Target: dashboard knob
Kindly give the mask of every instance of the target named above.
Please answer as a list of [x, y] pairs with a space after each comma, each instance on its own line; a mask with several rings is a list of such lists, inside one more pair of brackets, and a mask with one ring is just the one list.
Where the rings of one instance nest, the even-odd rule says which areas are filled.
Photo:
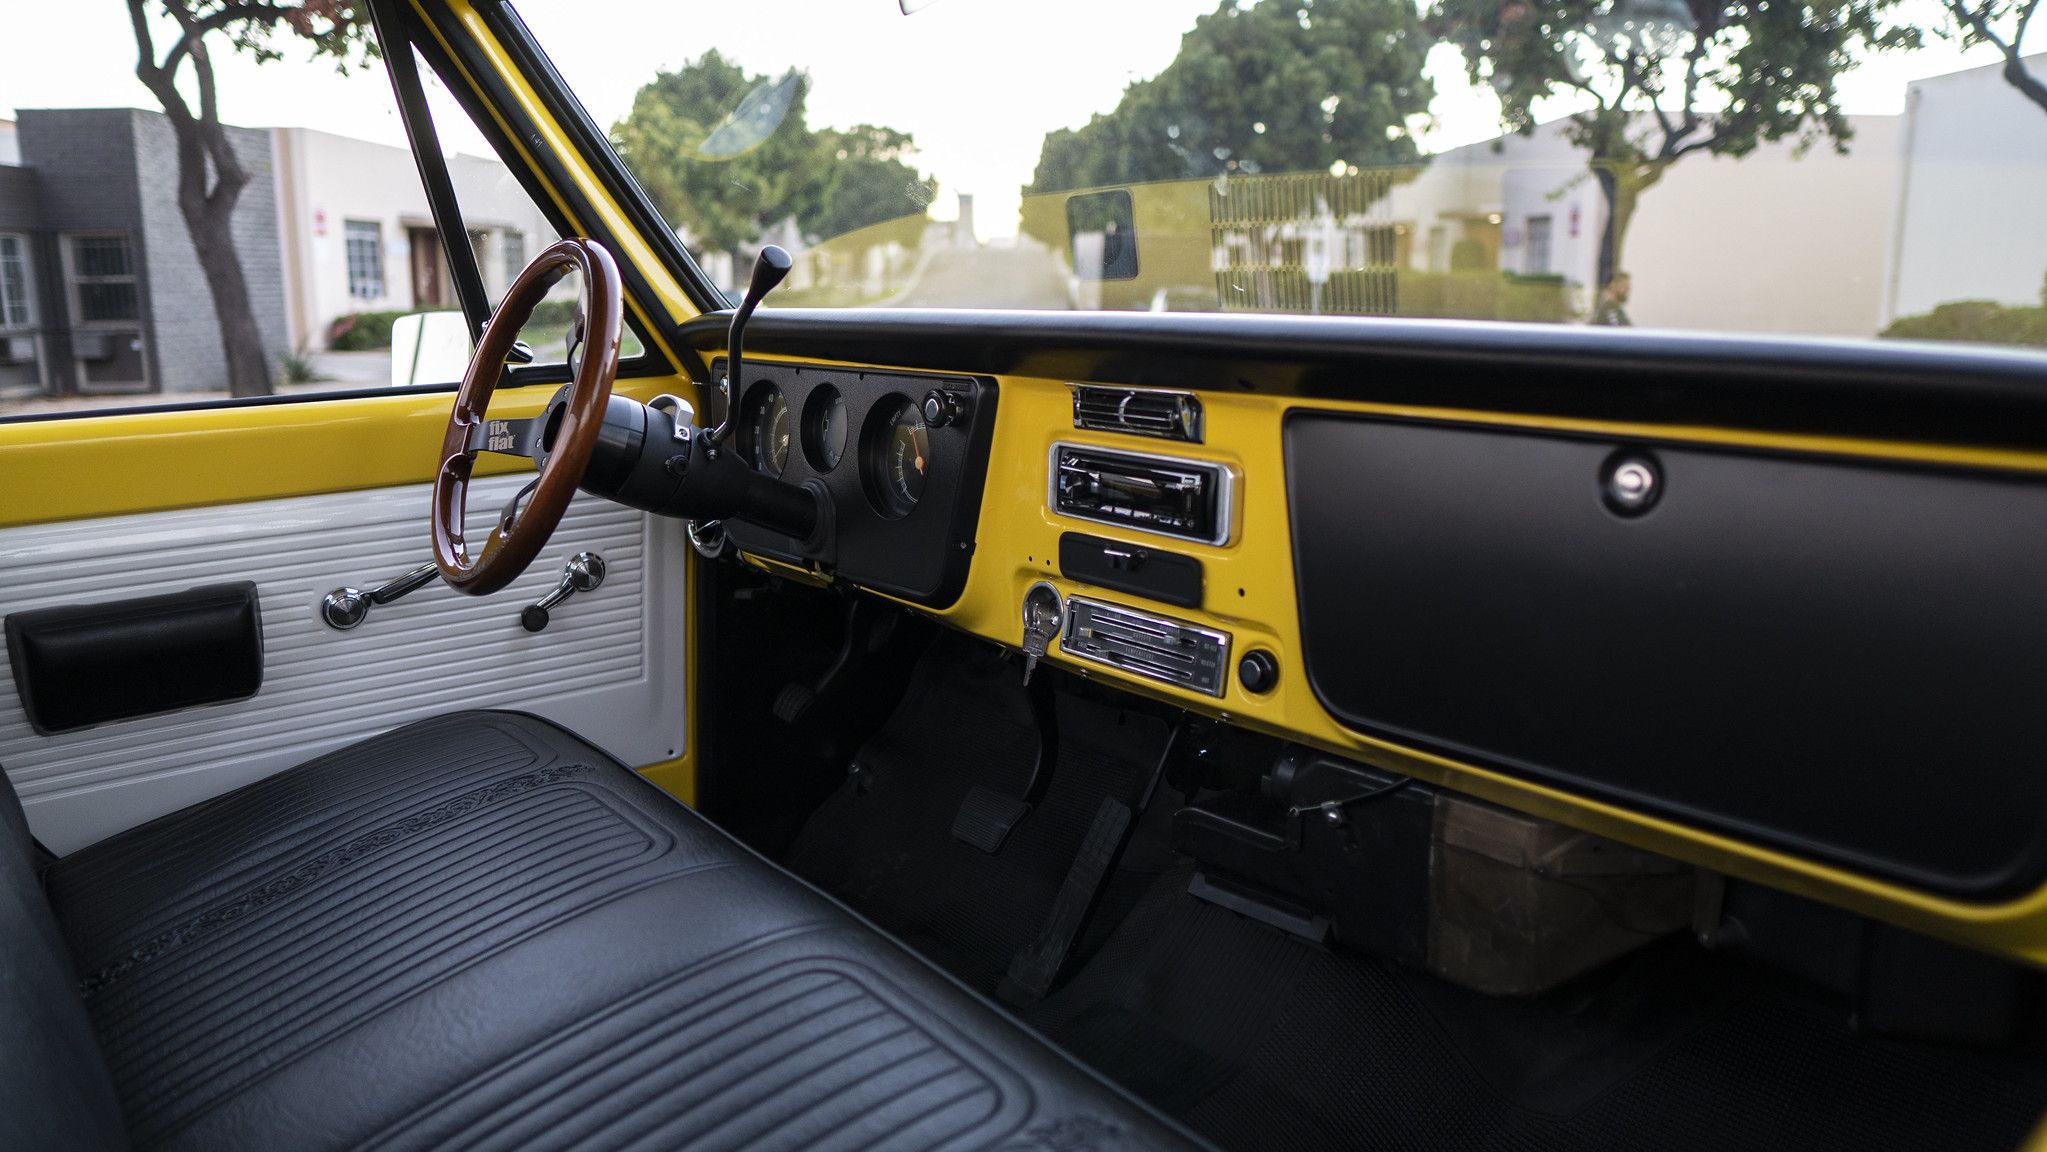
[[926, 393], [922, 403], [921, 412], [926, 425], [931, 428], [942, 428], [956, 421], [962, 413], [962, 404], [958, 397], [939, 389], [934, 389]]
[[1269, 692], [1276, 685], [1279, 674], [1278, 663], [1271, 653], [1262, 649], [1255, 649], [1242, 656], [1238, 666], [1238, 676], [1243, 687], [1252, 694], [1263, 694]]

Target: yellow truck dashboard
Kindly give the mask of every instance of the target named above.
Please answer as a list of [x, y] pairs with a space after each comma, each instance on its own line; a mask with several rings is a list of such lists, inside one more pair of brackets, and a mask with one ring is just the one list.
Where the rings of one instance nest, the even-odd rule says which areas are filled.
[[[740, 402], [759, 445], [788, 437], [787, 472], [813, 483], [814, 395], [848, 396], [855, 464], [833, 489], [838, 516], [887, 524], [897, 565], [951, 560], [910, 581], [860, 549], [860, 570], [744, 528], [731, 534], [743, 554], [903, 599], [951, 624], [1088, 676], [1308, 746], [1410, 774], [1712, 867], [1772, 882], [1962, 939], [2037, 956], [2047, 929], [2029, 910], [2047, 878], [2047, 791], [2023, 765], [2042, 739], [2028, 640], [2047, 624], [2023, 590], [2042, 561], [2043, 463], [2008, 356], [1927, 352], [1881, 362], [1886, 404], [1874, 407], [1793, 345], [1629, 333], [1592, 353], [1539, 332], [1438, 331], [1274, 318], [1064, 317], [766, 310], [752, 328], [760, 374]], [[928, 436], [932, 506], [889, 506], [875, 491], [892, 473], [886, 428], [920, 389], [952, 380], [970, 418]], [[685, 325], [681, 336], [714, 354], [713, 321]], [[893, 353], [886, 369], [863, 360], [883, 341]]]

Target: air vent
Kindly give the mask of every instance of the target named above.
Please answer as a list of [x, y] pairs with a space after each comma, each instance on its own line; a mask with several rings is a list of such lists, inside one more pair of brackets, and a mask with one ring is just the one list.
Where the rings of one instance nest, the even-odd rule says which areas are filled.
[[1116, 668], [1142, 677], [1215, 696], [1222, 696], [1226, 680], [1229, 637], [1224, 633], [1082, 597], [1070, 597], [1060, 643], [1062, 651], [1074, 657]]
[[1203, 415], [1200, 401], [1192, 393], [1082, 385], [1073, 387], [1074, 426], [1078, 428], [1123, 433], [1196, 443], [1203, 440]]

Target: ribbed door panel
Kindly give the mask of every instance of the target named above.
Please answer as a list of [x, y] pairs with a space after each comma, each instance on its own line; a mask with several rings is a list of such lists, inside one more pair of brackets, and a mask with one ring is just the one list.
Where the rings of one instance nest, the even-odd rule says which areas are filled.
[[[679, 525], [590, 498], [577, 499], [536, 564], [508, 589], [487, 597], [464, 596], [436, 582], [393, 604], [377, 607], [357, 630], [334, 632], [317, 619], [320, 598], [337, 586], [373, 587], [428, 559], [428, 488], [416, 486], [0, 530], [0, 613], [115, 600], [234, 580], [254, 580], [260, 591], [265, 651], [263, 688], [253, 699], [43, 737], [30, 729], [4, 658], [0, 656], [0, 759], [40, 839], [60, 853], [362, 738], [428, 715], [470, 707], [517, 708], [556, 720], [630, 764], [658, 763], [683, 752], [684, 544]], [[609, 571], [601, 589], [569, 598], [538, 635], [521, 629], [518, 611], [553, 587], [566, 557], [584, 548], [601, 554]], [[481, 480], [471, 488], [471, 537], [477, 540], [526, 476]]]

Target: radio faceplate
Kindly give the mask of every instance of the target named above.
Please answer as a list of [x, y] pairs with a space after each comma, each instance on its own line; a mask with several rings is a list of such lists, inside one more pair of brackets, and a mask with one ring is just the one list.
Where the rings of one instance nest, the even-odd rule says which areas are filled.
[[1234, 496], [1234, 474], [1224, 465], [1207, 462], [1061, 442], [1053, 444], [1048, 460], [1048, 505], [1060, 515], [1218, 546], [1229, 542]]

